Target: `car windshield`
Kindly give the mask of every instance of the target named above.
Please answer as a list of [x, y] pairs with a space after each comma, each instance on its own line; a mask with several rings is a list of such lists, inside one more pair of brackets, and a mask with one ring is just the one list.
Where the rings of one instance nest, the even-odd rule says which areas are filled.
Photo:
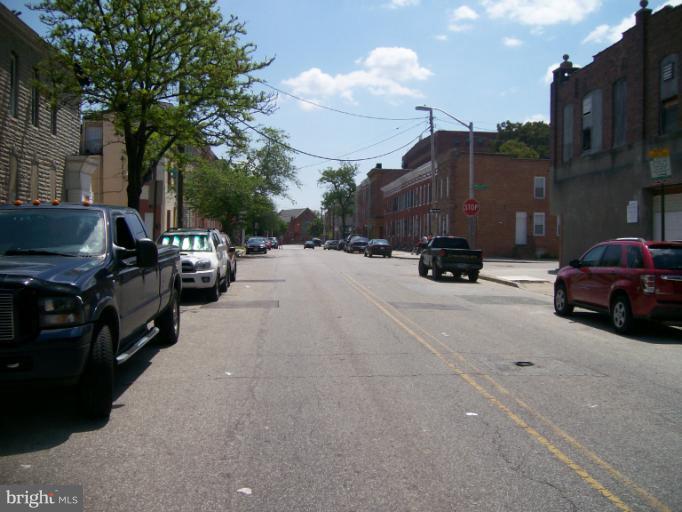
[[249, 238], [247, 241], [248, 244], [260, 244], [265, 243], [265, 239], [261, 238]]
[[374, 240], [373, 244], [376, 245], [390, 245], [388, 241], [384, 239], [376, 239], [378, 240]]
[[161, 241], [161, 245], [172, 245], [179, 248], [181, 251], [196, 252], [212, 252], [212, 247], [209, 238], [206, 234], [174, 233], [170, 233], [162, 236]]
[[659, 269], [678, 270], [682, 270], [682, 247], [650, 247], [650, 251], [652, 255], [655, 268]]
[[351, 243], [363, 242], [366, 243], [368, 242], [368, 239], [364, 237], [356, 236], [358, 237], [354, 237], [351, 239]]
[[0, 211], [0, 256], [27, 255], [98, 256], [105, 254], [106, 244], [106, 232], [103, 212], [72, 209], [37, 210], [12, 210]]
[[468, 243], [466, 239], [453, 237], [451, 238], [445, 237], [440, 238], [434, 238], [432, 244], [433, 248], [462, 249], [469, 249]]

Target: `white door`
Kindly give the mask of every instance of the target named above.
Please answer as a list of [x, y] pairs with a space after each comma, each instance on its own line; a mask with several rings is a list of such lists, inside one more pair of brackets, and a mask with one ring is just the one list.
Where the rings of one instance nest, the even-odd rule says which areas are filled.
[[[682, 194], [666, 194], [665, 199], [665, 240], [682, 240]], [[655, 240], [661, 240], [661, 196], [654, 196], [654, 219], [653, 234], [652, 238]]]
[[516, 228], [515, 245], [527, 245], [527, 212], [516, 212]]

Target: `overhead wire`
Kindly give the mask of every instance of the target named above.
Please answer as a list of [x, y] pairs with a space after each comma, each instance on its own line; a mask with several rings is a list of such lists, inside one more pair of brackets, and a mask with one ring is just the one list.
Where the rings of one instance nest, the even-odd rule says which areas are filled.
[[[339, 155], [339, 157], [343, 157], [351, 155], [371, 148], [377, 146], [403, 134], [425, 123], [421, 122], [413, 125], [401, 131], [370, 145]], [[320, 160], [320, 161], [302, 166], [296, 168], [300, 170], [316, 166], [324, 163], [328, 160]], [[422, 130], [419, 136], [425, 133], [426, 130]]]
[[364, 158], [353, 159], [349, 159], [329, 157], [308, 152], [294, 147], [279, 140], [273, 138], [257, 128], [242, 120], [241, 123], [248, 128], [271, 142], [277, 144], [297, 153], [316, 158], [329, 161], [344, 162], [348, 163], [357, 162], [361, 162], [375, 159], [390, 155], [401, 150], [414, 143], [419, 137], [415, 137], [403, 145], [388, 152], [382, 154]]
[[390, 121], [408, 121], [422, 119], [423, 116], [419, 117], [401, 118], [393, 118], [369, 115], [350, 112], [336, 108], [327, 106], [298, 96], [280, 89], [265, 81], [262, 84], [277, 92], [290, 97], [298, 101], [312, 105], [319, 108], [354, 117], [377, 120]]

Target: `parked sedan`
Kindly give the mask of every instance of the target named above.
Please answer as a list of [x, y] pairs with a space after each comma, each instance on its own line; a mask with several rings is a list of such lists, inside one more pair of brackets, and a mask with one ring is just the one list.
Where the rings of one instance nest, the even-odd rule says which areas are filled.
[[388, 241], [384, 239], [373, 239], [368, 242], [367, 246], [364, 251], [364, 257], [372, 257], [376, 255], [380, 255], [383, 257], [392, 257], [392, 247]]
[[246, 254], [267, 254], [267, 249], [268, 251], [266, 240], [262, 237], [252, 237], [247, 240], [246, 247]]
[[614, 328], [618, 333], [626, 333], [632, 328], [636, 319], [645, 319], [682, 322], [682, 242], [655, 242], [632, 238], [623, 238], [599, 243], [558, 272], [554, 287], [554, 305], [556, 313], [562, 316], [571, 315], [575, 306], [609, 314]]
[[337, 249], [338, 244], [338, 240], [327, 240], [324, 244], [323, 248], [326, 250]]
[[350, 240], [345, 246], [345, 251], [349, 253], [363, 252], [367, 246], [369, 241], [366, 237], [360, 236], [353, 236]]
[[309, 248], [314, 250], [315, 248], [315, 243], [311, 240], [309, 240], [304, 243], [304, 249], [305, 249]]

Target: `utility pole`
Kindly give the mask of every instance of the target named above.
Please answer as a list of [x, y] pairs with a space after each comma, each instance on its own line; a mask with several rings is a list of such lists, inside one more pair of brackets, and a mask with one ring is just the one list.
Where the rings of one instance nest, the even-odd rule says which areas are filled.
[[433, 217], [435, 208], [436, 198], [435, 189], [437, 168], [436, 165], [435, 144], [434, 135], [433, 112], [433, 108], [425, 106], [417, 106], [414, 110], [423, 111], [429, 111], [430, 139], [430, 148], [431, 170], [431, 185], [430, 202], [431, 206], [429, 212], [429, 235], [435, 235], [433, 228]]

